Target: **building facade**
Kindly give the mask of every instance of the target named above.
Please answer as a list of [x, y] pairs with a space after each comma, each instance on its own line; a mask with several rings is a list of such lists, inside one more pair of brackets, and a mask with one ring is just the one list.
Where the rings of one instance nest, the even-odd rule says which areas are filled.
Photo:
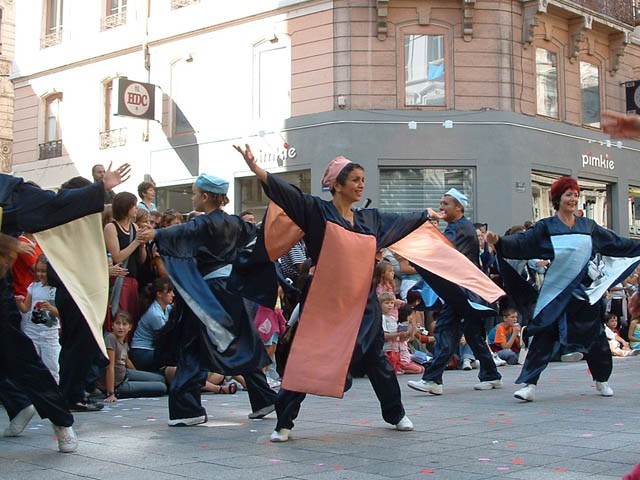
[[190, 210], [189, 189], [193, 178], [203, 171], [231, 179], [231, 210], [263, 210], [267, 199], [231, 145], [249, 143], [263, 166], [306, 191], [323, 195], [319, 184], [327, 161], [342, 154], [366, 167], [368, 204], [393, 212], [437, 207], [442, 192], [455, 185], [472, 199], [466, 215], [501, 232], [512, 225], [551, 214], [547, 190], [556, 177], [567, 174], [578, 177], [582, 188], [581, 213], [624, 235], [640, 235], [640, 220], [636, 220], [636, 197], [640, 197], [639, 141], [612, 142], [599, 131], [600, 113], [606, 109], [625, 111], [631, 82], [640, 79], [640, 38], [635, 35], [635, 0], [604, 2], [596, 0], [274, 0], [223, 2], [207, 0], [65, 0], [23, 0], [17, 4], [17, 44], [12, 78], [15, 85], [15, 130], [13, 164], [15, 172], [46, 187], [55, 187], [73, 175], [89, 176], [92, 164], [129, 161], [134, 167], [133, 179], [121, 187], [135, 193], [137, 182], [151, 178], [158, 187], [158, 206]]
[[14, 0], [0, 0], [0, 172], [10, 172], [12, 168], [13, 130], [14, 94], [13, 84], [10, 79], [15, 43], [15, 9]]

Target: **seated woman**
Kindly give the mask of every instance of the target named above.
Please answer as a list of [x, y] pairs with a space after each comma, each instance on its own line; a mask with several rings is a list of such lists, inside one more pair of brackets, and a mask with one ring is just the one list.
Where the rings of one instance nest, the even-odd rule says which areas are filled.
[[152, 283], [147, 285], [144, 290], [141, 303], [143, 314], [133, 335], [132, 346], [130, 355], [133, 362], [138, 369], [152, 372], [158, 371], [159, 366], [156, 360], [154, 343], [155, 333], [167, 322], [174, 296], [173, 286], [168, 278], [158, 278]]

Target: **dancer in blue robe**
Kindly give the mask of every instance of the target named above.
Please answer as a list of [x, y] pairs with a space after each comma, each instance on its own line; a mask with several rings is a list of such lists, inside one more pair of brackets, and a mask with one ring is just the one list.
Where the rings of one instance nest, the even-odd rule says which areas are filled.
[[[511, 287], [505, 275], [507, 289], [522, 311], [532, 306], [534, 311], [522, 313], [530, 319], [527, 328], [527, 336], [533, 336], [524, 365], [516, 383], [525, 383], [524, 387], [515, 392], [514, 396], [520, 400], [534, 401], [538, 379], [552, 357], [554, 343], [559, 340], [564, 352], [563, 360], [572, 361], [586, 359], [598, 392], [604, 396], [613, 396], [613, 389], [607, 384], [612, 371], [612, 357], [602, 323], [603, 308], [601, 300], [608, 288], [630, 274], [640, 261], [640, 242], [624, 238], [596, 224], [593, 220], [576, 215], [580, 191], [577, 181], [570, 177], [561, 177], [551, 186], [551, 196], [556, 215], [538, 221], [532, 229], [518, 234], [500, 237], [493, 232], [487, 232], [487, 241], [495, 245], [498, 255], [504, 259], [547, 259], [551, 261], [537, 297], [532, 297], [531, 291], [526, 292], [526, 301], [522, 301], [520, 291]], [[508, 262], [501, 262], [501, 268], [508, 268]]]
[[187, 426], [207, 422], [207, 413], [201, 403], [201, 391], [209, 372], [244, 376], [252, 409], [249, 418], [261, 418], [274, 410], [276, 394], [268, 385], [262, 368], [269, 363], [268, 356], [247, 312], [242, 298], [227, 290], [227, 280], [235, 257], [255, 239], [257, 227], [234, 215], [229, 215], [221, 209], [227, 202], [228, 181], [203, 173], [194, 182], [192, 195], [194, 210], [205, 212], [186, 223], [156, 230], [146, 229], [138, 234], [145, 241], [155, 240], [166, 269], [178, 293], [175, 307], [170, 314], [176, 325], [171, 334], [173, 341], [177, 343], [177, 370], [169, 389], [169, 426]]

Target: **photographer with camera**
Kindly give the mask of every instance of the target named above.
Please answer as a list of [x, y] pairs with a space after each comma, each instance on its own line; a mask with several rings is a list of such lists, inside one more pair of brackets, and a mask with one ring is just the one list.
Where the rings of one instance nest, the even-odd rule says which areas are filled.
[[40, 255], [36, 263], [36, 280], [28, 286], [26, 297], [15, 296], [19, 310], [23, 313], [21, 325], [21, 329], [32, 341], [38, 354], [57, 382], [59, 382], [59, 365], [58, 358], [60, 353], [59, 332], [59, 314], [54, 302], [56, 289], [48, 285], [47, 273], [48, 267], [48, 262], [45, 255]]

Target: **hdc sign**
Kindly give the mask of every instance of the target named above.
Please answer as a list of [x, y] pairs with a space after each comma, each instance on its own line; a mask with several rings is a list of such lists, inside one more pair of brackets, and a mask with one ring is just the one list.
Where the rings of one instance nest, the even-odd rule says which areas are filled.
[[122, 115], [153, 120], [155, 116], [155, 85], [146, 83], [132, 81], [121, 77], [118, 84], [118, 104], [117, 115]]

